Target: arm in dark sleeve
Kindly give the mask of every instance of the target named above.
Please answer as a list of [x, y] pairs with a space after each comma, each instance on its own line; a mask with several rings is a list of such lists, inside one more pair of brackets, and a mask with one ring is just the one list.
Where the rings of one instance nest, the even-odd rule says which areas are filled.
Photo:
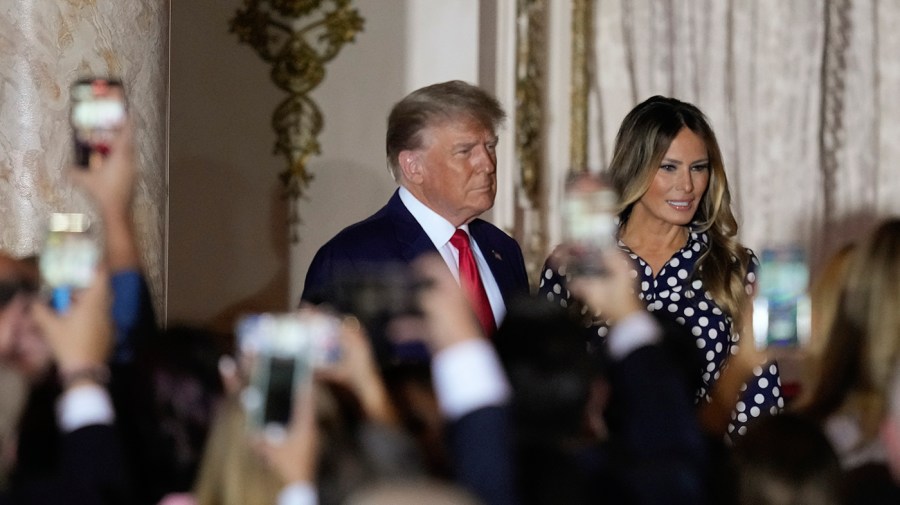
[[115, 272], [110, 279], [113, 294], [112, 319], [115, 331], [115, 343], [110, 365], [111, 375], [109, 389], [117, 415], [117, 428], [125, 455], [123, 463], [133, 477], [132, 484], [137, 503], [150, 503], [159, 498], [163, 492], [158, 481], [161, 473], [155, 471], [151, 463], [157, 461], [164, 448], [153, 442], [158, 440], [160, 426], [152, 396], [152, 377], [147, 372], [147, 367], [141, 355], [143, 349], [152, 344], [159, 330], [149, 288], [142, 272], [136, 268], [124, 268]]
[[58, 435], [58, 445], [53, 447], [52, 462], [47, 462], [39, 469], [17, 479], [12, 488], [12, 503], [23, 504], [51, 504], [62, 503], [80, 505], [105, 505], [133, 503], [128, 470], [123, 454], [121, 440], [116, 428], [113, 409], [108, 393], [100, 386], [91, 386], [68, 390], [56, 399], [56, 413], [57, 419], [52, 432], [46, 431], [43, 436]]
[[455, 474], [457, 482], [470, 491], [487, 505], [500, 505], [517, 503], [515, 499], [514, 482], [513, 448], [510, 425], [510, 414], [507, 406], [482, 408], [467, 414], [448, 424], [448, 442]]
[[626, 493], [634, 503], [647, 503], [693, 504], [706, 502], [708, 459], [708, 448], [702, 434], [683, 371], [667, 348], [660, 343], [645, 343], [612, 360], [610, 371], [612, 391], [608, 415], [613, 462], [611, 466]]
[[458, 483], [488, 505], [503, 505], [516, 503], [513, 437], [509, 401], [509, 388], [503, 371], [492, 345], [481, 338], [457, 344], [438, 352], [432, 360], [432, 375], [439, 406], [447, 422], [447, 442], [453, 468]]
[[76, 430], [63, 436], [61, 450], [61, 496], [72, 497], [71, 501], [67, 498], [66, 503], [109, 505], [132, 503], [123, 452], [115, 428], [110, 425], [91, 425]]
[[142, 273], [135, 269], [126, 269], [114, 273], [110, 279], [113, 295], [112, 316], [116, 334], [113, 362], [117, 364], [131, 363], [135, 356], [136, 348], [145, 340], [153, 335], [157, 330], [156, 317], [149, 289]]
[[327, 243], [315, 255], [307, 271], [305, 279], [303, 291], [301, 295], [301, 303], [306, 302], [317, 304], [327, 301], [329, 291], [333, 288], [337, 274], [335, 270], [336, 261]]
[[110, 425], [95, 424], [77, 429], [62, 436], [60, 448], [60, 456], [57, 473], [21, 483], [13, 490], [8, 503], [20, 505], [66, 504], [71, 505], [124, 505], [134, 503], [132, 499], [126, 470], [115, 428]]

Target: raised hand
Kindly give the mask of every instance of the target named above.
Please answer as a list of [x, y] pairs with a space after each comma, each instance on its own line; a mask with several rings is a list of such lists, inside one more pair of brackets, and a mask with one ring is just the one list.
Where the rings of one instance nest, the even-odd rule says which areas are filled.
[[113, 329], [110, 313], [111, 300], [108, 276], [106, 272], [101, 270], [96, 275], [91, 285], [76, 294], [69, 310], [63, 314], [57, 313], [44, 304], [34, 303], [32, 307], [34, 319], [42, 331], [55, 357], [64, 385], [69, 386], [67, 378], [74, 380], [84, 378], [93, 380], [99, 378], [91, 375], [106, 370], [106, 364], [113, 346]]

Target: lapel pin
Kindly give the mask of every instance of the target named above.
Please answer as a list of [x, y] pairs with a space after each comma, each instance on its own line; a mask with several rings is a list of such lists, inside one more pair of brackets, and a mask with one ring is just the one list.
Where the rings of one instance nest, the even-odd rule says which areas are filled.
[[492, 252], [494, 256], [498, 261], [502, 261], [502, 257], [500, 253], [495, 250], [492, 250]]

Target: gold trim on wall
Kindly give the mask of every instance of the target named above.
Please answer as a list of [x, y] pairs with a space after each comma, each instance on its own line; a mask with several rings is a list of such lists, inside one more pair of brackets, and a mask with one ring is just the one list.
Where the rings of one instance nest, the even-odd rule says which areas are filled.
[[573, 0], [572, 15], [572, 32], [571, 79], [570, 98], [571, 102], [570, 123], [570, 170], [574, 172], [581, 172], [587, 170], [588, 158], [587, 151], [588, 141], [589, 89], [590, 75], [588, 61], [591, 45], [593, 41], [593, 26], [594, 0]]
[[324, 125], [324, 118], [317, 104], [309, 97], [309, 93], [321, 83], [325, 76], [325, 64], [336, 56], [344, 45], [355, 40], [355, 35], [363, 30], [364, 20], [350, 4], [352, 0], [244, 0], [244, 7], [238, 10], [230, 23], [230, 31], [236, 34], [241, 42], [250, 45], [262, 59], [272, 65], [271, 78], [278, 87], [290, 95], [276, 107], [272, 120], [272, 126], [277, 135], [274, 151], [287, 159], [289, 167], [279, 174], [286, 195], [291, 201], [291, 223], [299, 223], [296, 202], [302, 196], [313, 176], [307, 170], [307, 162], [312, 155], [321, 154], [318, 136]]
[[529, 279], [537, 279], [547, 248], [547, 196], [544, 182], [546, 169], [545, 154], [545, 106], [547, 53], [546, 34], [547, 0], [516, 0], [516, 113], [515, 138], [520, 180], [516, 196], [515, 236], [522, 248]]
[[531, 205], [538, 206], [544, 167], [544, 138], [543, 133], [546, 53], [545, 34], [546, 0], [517, 0], [516, 79], [516, 149], [520, 164], [521, 186]]
[[[537, 279], [540, 275], [540, 269], [550, 247], [550, 208], [552, 184], [546, 184], [554, 175], [546, 157], [548, 86], [548, 19], [551, 14], [549, 0], [517, 0], [516, 5], [516, 150], [519, 164], [520, 178], [516, 199], [515, 235], [522, 248], [530, 278]], [[568, 169], [575, 171], [588, 170], [589, 100], [592, 75], [593, 33], [595, 0], [571, 0], [571, 64], [569, 93], [570, 105], [570, 128]]]

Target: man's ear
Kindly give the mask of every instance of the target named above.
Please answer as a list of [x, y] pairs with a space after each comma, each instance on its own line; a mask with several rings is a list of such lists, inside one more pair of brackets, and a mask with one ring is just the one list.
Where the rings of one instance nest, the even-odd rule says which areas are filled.
[[399, 153], [398, 158], [401, 174], [403, 178], [415, 184], [421, 184], [423, 178], [422, 169], [421, 154], [419, 151], [411, 150], [404, 150]]

